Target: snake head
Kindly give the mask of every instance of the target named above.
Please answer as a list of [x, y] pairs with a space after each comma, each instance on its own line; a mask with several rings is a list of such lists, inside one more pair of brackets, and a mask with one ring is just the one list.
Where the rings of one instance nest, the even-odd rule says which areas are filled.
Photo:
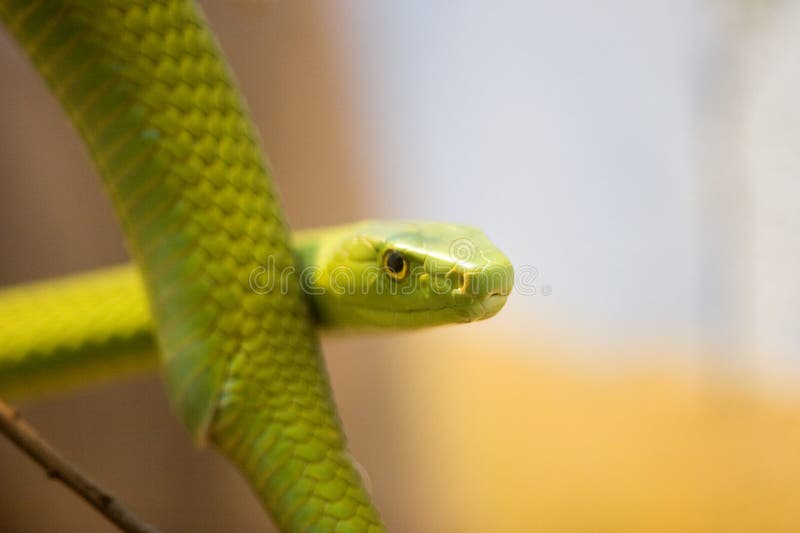
[[507, 257], [478, 229], [471, 226], [417, 221], [367, 221], [339, 228], [318, 251], [317, 263], [321, 269], [311, 289], [317, 292], [314, 299], [323, 324], [359, 328], [410, 328], [475, 321], [491, 317], [503, 307], [513, 286], [513, 268]]

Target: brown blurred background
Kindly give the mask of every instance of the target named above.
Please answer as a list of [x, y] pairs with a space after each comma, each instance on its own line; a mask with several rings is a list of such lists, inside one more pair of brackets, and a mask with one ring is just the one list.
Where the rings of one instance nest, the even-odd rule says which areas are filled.
[[[515, 264], [538, 264], [549, 252], [582, 250], [598, 264], [569, 260], [542, 273], [556, 279], [551, 297], [542, 284], [536, 297], [513, 294], [508, 309], [489, 322], [402, 335], [323, 338], [336, 397], [354, 455], [368, 474], [375, 499], [391, 531], [578, 531], [800, 531], [800, 400], [792, 389], [778, 391], [758, 384], [751, 371], [762, 352], [743, 342], [730, 351], [707, 341], [717, 335], [729, 341], [747, 329], [750, 303], [726, 307], [735, 316], [716, 330], [716, 303], [703, 285], [696, 288], [706, 306], [696, 319], [697, 334], [689, 340], [673, 334], [656, 305], [654, 333], [634, 335], [639, 302], [624, 291], [657, 303], [684, 289], [652, 259], [633, 265], [652, 274], [645, 289], [636, 285], [640, 272], [610, 268], [615, 277], [602, 277], [602, 261], [641, 253], [627, 241], [607, 243], [597, 236], [606, 220], [617, 223], [609, 234], [640, 226], [649, 236], [642, 245], [647, 254], [677, 238], [648, 225], [648, 206], [639, 203], [639, 168], [622, 166], [632, 179], [606, 182], [591, 174], [599, 188], [575, 189], [567, 174], [529, 171], [532, 195], [512, 189], [499, 196], [461, 186], [471, 175], [446, 170], [437, 178], [470, 214], [503, 219], [521, 226], [533, 256], [512, 255]], [[362, 130], [354, 126], [358, 106], [354, 68], [330, 30], [342, 13], [315, 2], [207, 2], [203, 4], [238, 77], [263, 138], [293, 228], [384, 216], [405, 180], [374, 176]], [[255, 531], [271, 527], [240, 476], [213, 450], [197, 451], [171, 411], [157, 376], [142, 376], [21, 405], [23, 414], [64, 453], [151, 522], [168, 531]], [[122, 262], [126, 260], [119, 230], [83, 147], [59, 107], [7, 37], [0, 38], [0, 286]], [[112, 531], [109, 525], [0, 438], [0, 531]], [[561, 63], [582, 55], [568, 45], [553, 62], [548, 47], [518, 49], [512, 73], [537, 60], [567, 80], [548, 94], [566, 95], [543, 136], [501, 138], [502, 150], [484, 149], [500, 184], [517, 145], [530, 164], [558, 156], [570, 161], [586, 158], [593, 174], [603, 163], [585, 154], [601, 139], [564, 134], [554, 126], [606, 105], [604, 87], [593, 87], [600, 96], [581, 108], [581, 87], [593, 85]], [[740, 131], [730, 127], [730, 108], [740, 105], [728, 81], [737, 77], [736, 57], [726, 50], [710, 62], [720, 70], [702, 87], [710, 96], [692, 112], [709, 109], [718, 120], [700, 133], [716, 139], [704, 172], [728, 178]], [[696, 220], [713, 219], [697, 232], [710, 236], [715, 223], [730, 229], [730, 242], [742, 246], [738, 189], [733, 180], [710, 187]], [[599, 75], [623, 101], [649, 92], [638, 90], [664, 66], [646, 55], [641, 61], [655, 72], [623, 65]], [[611, 344], [581, 330], [581, 312], [600, 330], [608, 317], [588, 304], [592, 298], [612, 300], [605, 309], [626, 311]], [[546, 106], [523, 91], [521, 100], [483, 96], [477, 102], [490, 121], [512, 100], [511, 117]], [[444, 138], [471, 129], [447, 112], [455, 93], [431, 93]], [[651, 157], [668, 150], [658, 139], [673, 112], [654, 113], [650, 130], [627, 132], [635, 138], [654, 138]], [[459, 63], [445, 32], [430, 78]], [[717, 12], [721, 44], [739, 43], [741, 27]], [[627, 118], [663, 107], [661, 100], [612, 113], [618, 131]], [[639, 27], [616, 16], [643, 4], [619, 1], [607, 17], [621, 28]], [[637, 13], [640, 20], [662, 19], [673, 12], [653, 4]], [[426, 125], [396, 135], [426, 148]], [[576, 16], [593, 52], [608, 44], [592, 41], [590, 16]], [[401, 98], [426, 80], [408, 80], [390, 77]], [[491, 93], [468, 64], [460, 66], [469, 86]], [[672, 33], [657, 34], [645, 27], [635, 39], [677, 42]], [[580, 305], [569, 308], [570, 283], [582, 276], [598, 286], [575, 284]], [[544, 226], [525, 222], [548, 205], [556, 206]], [[412, 10], [410, 27], [430, 28], [412, 14], [437, 15], [419, 4]], [[448, 161], [454, 169], [474, 151], [459, 146]], [[504, 38], [491, 17], [477, 10], [476, 20]], [[612, 160], [634, 160], [638, 152], [627, 144]], [[524, 142], [546, 147], [550, 135], [565, 151], [529, 148]], [[390, 110], [373, 109], [375, 123], [390, 123]], [[422, 201], [407, 208], [413, 216], [430, 217]], [[456, 36], [471, 18], [465, 16], [447, 26]], [[359, 3], [336, 4], [355, 19]], [[368, 42], [357, 42], [362, 54], [375, 61]], [[468, 195], [491, 199], [499, 214]], [[630, 211], [604, 204], [619, 196]], [[654, 188], [655, 204], [666, 203], [664, 190]], [[508, 58], [486, 54], [485, 62], [502, 64]], [[751, 257], [749, 249], [739, 248], [731, 257]], [[402, 19], [405, 3], [399, 2], [392, 15]], [[399, 168], [405, 154], [387, 155]], [[709, 17], [677, 2], [695, 18]], [[561, 322], [561, 329], [547, 329], [546, 320]], [[481, 150], [493, 140], [477, 136]], [[725, 252], [713, 259], [727, 265]], [[531, 19], [517, 16], [526, 30]], [[480, 39], [465, 31], [468, 43]]]

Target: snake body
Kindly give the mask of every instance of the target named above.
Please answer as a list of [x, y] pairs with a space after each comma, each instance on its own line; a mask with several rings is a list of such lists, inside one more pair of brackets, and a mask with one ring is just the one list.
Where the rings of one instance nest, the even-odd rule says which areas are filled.
[[[35, 288], [12, 289], [0, 298], [0, 310], [21, 318], [19, 302], [65, 296], [54, 308], [68, 319], [48, 352], [52, 359], [33, 357], [41, 338], [34, 333], [36, 320], [17, 320], [9, 331], [23, 332], [16, 347], [9, 339], [0, 350], [0, 360], [17, 360], [15, 379], [24, 382], [24, 372], [72, 364], [145, 365], [156, 344], [169, 395], [176, 412], [199, 443], [210, 441], [240, 468], [278, 527], [284, 531], [380, 531], [384, 529], [348, 453], [335, 410], [315, 329], [316, 320], [339, 328], [370, 322], [379, 327], [404, 327], [484, 318], [498, 311], [511, 287], [509, 281], [493, 287], [487, 274], [511, 271], [509, 262], [475, 231], [465, 230], [478, 245], [469, 260], [433, 253], [465, 233], [464, 227], [430, 226], [415, 234], [417, 226], [402, 223], [313, 234], [296, 248], [323, 263], [347, 261], [365, 282], [362, 292], [341, 291], [329, 267], [309, 283], [297, 270], [294, 250], [266, 165], [235, 83], [198, 7], [186, 0], [57, 0], [0, 0], [0, 19], [22, 47], [71, 118], [90, 151], [121, 222], [135, 267], [64, 281], [38, 293]], [[89, 303], [84, 311], [68, 302], [96, 297], [122, 302], [122, 311], [114, 316], [107, 305]], [[399, 291], [386, 300], [386, 291], [411, 286], [421, 287], [413, 297]], [[110, 342], [92, 344], [90, 331]], [[310, 287], [326, 290], [309, 300]], [[280, 278], [279, 290], [262, 290]], [[421, 304], [420, 293], [435, 303]], [[426, 231], [440, 236], [425, 241]]]

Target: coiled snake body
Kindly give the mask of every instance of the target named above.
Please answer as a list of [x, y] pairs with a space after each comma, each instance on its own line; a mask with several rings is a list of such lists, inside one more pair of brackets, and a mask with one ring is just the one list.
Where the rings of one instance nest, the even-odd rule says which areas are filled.
[[[88, 290], [125, 290], [137, 297], [122, 305], [119, 319], [107, 327], [134, 333], [95, 348], [86, 361], [102, 359], [104, 352], [146, 350], [154, 331], [168, 391], [176, 411], [199, 443], [210, 441], [240, 468], [279, 528], [285, 531], [381, 531], [383, 527], [348, 453], [334, 408], [314, 325], [407, 327], [483, 318], [499, 311], [510, 289], [510, 280], [491, 285], [487, 274], [510, 274], [510, 264], [478, 231], [458, 226], [369, 223], [308, 233], [294, 248], [251, 124], [233, 80], [201, 13], [190, 1], [0, 0], [0, 19], [25, 50], [82, 135], [113, 202], [137, 268], [60, 286]], [[15, 379], [42, 365], [29, 363], [39, 337], [24, 332], [46, 327], [46, 306], [33, 304], [28, 315], [20, 311], [37, 291], [26, 288], [9, 290], [0, 299], [0, 314], [10, 317], [0, 329], [0, 375], [8, 370]], [[63, 361], [87, 353], [79, 339], [99, 326], [79, 317], [68, 329], [80, 338], [54, 344]], [[348, 264], [367, 288], [353, 292], [333, 290], [332, 264]], [[302, 286], [295, 259], [321, 265], [321, 274]], [[448, 245], [464, 237], [474, 247], [469, 258], [447, 256]], [[268, 280], [280, 276], [280, 289], [264, 290], [258, 276]], [[413, 284], [418, 287], [407, 294], [383, 290]], [[55, 314], [69, 314], [68, 303], [54, 306]], [[445, 281], [456, 286], [441, 290]]]

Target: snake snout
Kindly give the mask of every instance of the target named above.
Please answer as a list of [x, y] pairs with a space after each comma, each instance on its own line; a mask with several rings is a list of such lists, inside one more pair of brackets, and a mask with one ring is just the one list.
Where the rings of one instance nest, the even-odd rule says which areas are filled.
[[513, 269], [509, 263], [496, 263], [488, 266], [484, 269], [480, 275], [476, 295], [482, 299], [506, 297], [509, 295], [513, 287]]

